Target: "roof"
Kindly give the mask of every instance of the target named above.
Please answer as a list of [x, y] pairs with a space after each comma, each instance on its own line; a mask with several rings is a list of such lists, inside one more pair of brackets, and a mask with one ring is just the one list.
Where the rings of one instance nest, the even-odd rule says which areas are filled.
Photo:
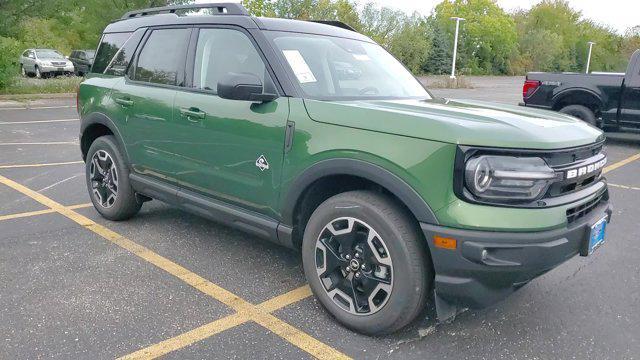
[[[323, 21], [317, 22], [286, 19], [255, 17], [249, 16], [244, 8], [237, 4], [230, 4], [221, 3], [217, 4], [198, 4], [146, 9], [128, 12], [122, 18], [108, 25], [105, 29], [104, 33], [125, 32], [132, 32], [142, 27], [173, 25], [205, 25], [209, 24], [224, 25], [234, 25], [249, 29], [258, 29], [270, 31], [283, 31], [333, 36], [372, 42], [368, 37], [358, 33], [345, 24], [335, 21]], [[212, 8], [218, 10], [216, 15], [181, 16], [175, 12], [190, 9]]]

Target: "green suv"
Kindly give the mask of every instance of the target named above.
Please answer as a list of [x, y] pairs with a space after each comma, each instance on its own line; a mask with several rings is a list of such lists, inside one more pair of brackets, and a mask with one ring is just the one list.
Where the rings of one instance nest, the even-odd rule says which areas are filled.
[[604, 240], [604, 230], [611, 217], [607, 186], [601, 172], [606, 161], [603, 132], [574, 118], [552, 112], [488, 103], [434, 98], [396, 59], [373, 41], [337, 21], [314, 22], [252, 17], [238, 4], [208, 4], [148, 9], [130, 13], [105, 28], [91, 72], [79, 88], [78, 107], [81, 118], [80, 146], [86, 165], [87, 186], [94, 206], [107, 220], [125, 220], [138, 212], [145, 201], [157, 199], [193, 213], [207, 217], [301, 252], [305, 275], [316, 298], [342, 325], [366, 334], [385, 334], [404, 327], [426, 310], [428, 300], [434, 301], [439, 321], [452, 317], [460, 309], [490, 305], [575, 255], [590, 255]]

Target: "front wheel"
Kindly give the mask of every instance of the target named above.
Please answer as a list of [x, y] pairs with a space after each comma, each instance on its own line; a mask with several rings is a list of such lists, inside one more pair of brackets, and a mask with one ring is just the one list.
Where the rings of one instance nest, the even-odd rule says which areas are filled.
[[394, 332], [409, 324], [424, 310], [433, 277], [433, 271], [426, 243], [411, 215], [388, 196], [370, 191], [353, 191], [337, 195], [325, 201], [313, 213], [305, 229], [302, 251], [304, 271], [313, 292], [320, 302], [340, 323], [356, 331], [371, 335], [378, 335]]
[[125, 220], [133, 216], [140, 210], [142, 203], [137, 197], [129, 182], [129, 173], [113, 135], [98, 137], [91, 145], [86, 157], [86, 176], [87, 186], [91, 200], [96, 210], [105, 218], [116, 221]]
[[40, 70], [38, 66], [36, 66], [35, 69], [35, 74], [36, 78], [40, 78], [39, 79], [43, 78], [43, 75]]

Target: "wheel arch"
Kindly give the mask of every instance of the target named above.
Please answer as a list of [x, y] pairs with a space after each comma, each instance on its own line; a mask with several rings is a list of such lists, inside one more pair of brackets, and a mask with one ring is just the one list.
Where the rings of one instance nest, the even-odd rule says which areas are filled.
[[567, 89], [554, 95], [552, 110], [558, 111], [567, 106], [572, 105], [581, 105], [586, 107], [593, 111], [596, 116], [602, 111], [604, 100], [595, 92], [589, 89]]
[[125, 145], [121, 135], [113, 120], [110, 119], [107, 115], [95, 112], [97, 113], [91, 113], [83, 117], [81, 125], [80, 136], [80, 144], [83, 160], [86, 160], [86, 156], [91, 145], [98, 137], [106, 135], [113, 135], [115, 138], [124, 158], [125, 162], [129, 164], [129, 159]]
[[438, 224], [435, 214], [423, 198], [408, 184], [398, 176], [384, 168], [366, 161], [344, 158], [338, 158], [319, 161], [306, 169], [291, 183], [284, 199], [282, 214], [283, 224], [291, 228], [290, 243], [294, 248], [299, 248], [306, 223], [315, 207], [331, 196], [347, 191], [365, 189], [372, 189], [389, 194], [414, 217], [417, 222], [433, 224]]

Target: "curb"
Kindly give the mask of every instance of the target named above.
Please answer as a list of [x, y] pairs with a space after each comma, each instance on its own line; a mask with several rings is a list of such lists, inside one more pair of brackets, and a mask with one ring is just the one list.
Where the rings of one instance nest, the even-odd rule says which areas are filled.
[[47, 99], [73, 98], [77, 95], [74, 93], [44, 93], [42, 94], [10, 94], [0, 95], [0, 100], [26, 100]]

